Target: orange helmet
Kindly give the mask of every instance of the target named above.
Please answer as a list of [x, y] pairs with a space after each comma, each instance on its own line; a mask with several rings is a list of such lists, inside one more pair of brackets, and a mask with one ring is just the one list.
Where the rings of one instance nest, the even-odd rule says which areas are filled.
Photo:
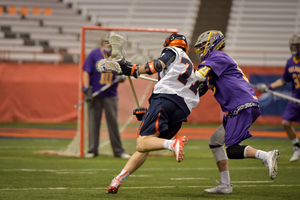
[[170, 46], [179, 47], [183, 48], [185, 52], [187, 51], [188, 43], [186, 37], [183, 35], [175, 34], [171, 34], [173, 35], [168, 36], [165, 41], [163, 45], [165, 47]]

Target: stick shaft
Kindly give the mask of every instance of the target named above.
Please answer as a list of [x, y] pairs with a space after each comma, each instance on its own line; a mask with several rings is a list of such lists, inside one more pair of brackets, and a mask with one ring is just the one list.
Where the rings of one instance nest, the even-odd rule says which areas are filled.
[[[295, 98], [281, 93], [268, 89], [266, 89], [266, 92], [269, 93], [274, 94], [272, 95], [278, 96], [285, 99], [292, 101], [296, 103], [299, 103], [300, 105], [300, 99]], [[253, 84], [250, 85], [254, 88], [255, 88], [257, 87]]]
[[285, 98], [286, 99], [294, 102], [300, 104], [300, 99], [295, 98], [287, 95], [285, 95], [281, 93], [267, 89], [267, 92], [271, 93], [276, 96], [278, 96], [282, 98]]
[[[100, 93], [104, 91], [110, 87], [114, 84], [118, 82], [117, 81], [115, 78], [115, 80], [108, 84], [107, 84], [101, 88], [97, 91], [95, 91], [92, 95], [93, 98], [99, 94]], [[73, 106], [76, 108], [77, 108], [81, 105], [87, 101], [85, 100], [82, 101], [77, 104]]]
[[132, 92], [134, 96], [137, 107], [140, 108], [140, 107], [137, 97], [133, 84], [130, 76], [128, 76], [128, 78], [131, 88]]
[[158, 82], [158, 80], [156, 79], [144, 76], [140, 76], [137, 78], [139, 78], [151, 81], [156, 82]]

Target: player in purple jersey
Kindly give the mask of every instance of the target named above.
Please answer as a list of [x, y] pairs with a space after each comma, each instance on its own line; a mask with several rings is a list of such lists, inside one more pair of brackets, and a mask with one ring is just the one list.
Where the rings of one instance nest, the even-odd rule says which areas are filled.
[[172, 140], [181, 127], [182, 123], [186, 120], [192, 109], [197, 106], [199, 99], [198, 89], [199, 85], [194, 73], [195, 69], [191, 61], [186, 53], [187, 49], [187, 41], [184, 35], [173, 34], [165, 39], [164, 47], [160, 57], [143, 65], [138, 65], [128, 62], [120, 64], [123, 74], [137, 78], [141, 73], [150, 75], [158, 72], [161, 78], [154, 87], [153, 92], [149, 100], [149, 107], [142, 119], [138, 135], [136, 147], [136, 151], [131, 157], [119, 174], [112, 181], [106, 192], [109, 193], [117, 193], [120, 186], [127, 177], [134, 172], [145, 162], [150, 151], [168, 149], [175, 153], [177, 162], [181, 162], [184, 158], [184, 147], [187, 141], [186, 137], [182, 136]]
[[[232, 186], [230, 183], [230, 179], [228, 163], [228, 158], [233, 159], [256, 158], [261, 160], [269, 170], [269, 175], [272, 180], [277, 176], [277, 160], [279, 157], [279, 150], [274, 150], [268, 152], [256, 149], [250, 146], [241, 144], [244, 140], [252, 136], [248, 129], [261, 113], [256, 95], [245, 75], [234, 60], [225, 53], [221, 51], [225, 46], [225, 38], [221, 31], [211, 30], [203, 33], [199, 36], [195, 45], [197, 56], [201, 63], [195, 73], [201, 87], [200, 95], [203, 95], [209, 88], [213, 93], [215, 98], [221, 106], [222, 111], [226, 113], [223, 118], [223, 123], [211, 136], [209, 140], [209, 146], [213, 154], [220, 173], [221, 180], [218, 186], [210, 189], [206, 189], [205, 192], [213, 194], [232, 194]], [[223, 146], [224, 142], [226, 147], [226, 153]]]
[[[272, 90], [283, 86], [290, 82], [292, 83], [292, 97], [300, 99], [300, 34], [295, 34], [290, 38], [289, 43], [290, 49], [292, 54], [291, 58], [287, 60], [284, 74], [281, 78], [272, 83], [268, 86], [265, 84], [261, 84], [257, 85], [257, 89], [261, 92], [266, 92], [265, 89], [267, 88]], [[294, 102], [289, 101], [285, 109], [283, 116], [282, 124], [287, 134], [289, 139], [292, 141], [293, 147], [294, 152], [289, 162], [293, 162], [298, 160], [300, 156], [300, 148], [299, 141], [297, 137], [295, 129], [292, 125], [292, 121], [300, 123], [300, 105]]]
[[102, 47], [94, 49], [88, 56], [84, 64], [83, 69], [83, 87], [82, 89], [85, 95], [85, 99], [88, 103], [89, 131], [89, 148], [88, 152], [84, 157], [94, 157], [98, 155], [98, 151], [100, 136], [99, 130], [101, 125], [102, 112], [104, 109], [108, 128], [110, 140], [114, 156], [124, 158], [128, 158], [131, 156], [126, 153], [122, 146], [118, 126], [118, 102], [117, 91], [118, 83], [113, 84], [107, 89], [97, 95], [93, 99], [92, 93], [97, 91], [108, 84], [111, 84], [116, 78], [118, 82], [122, 82], [126, 79], [125, 75], [123, 78], [112, 73], [99, 73], [96, 69], [95, 63], [99, 60], [104, 59], [109, 57], [111, 53], [111, 48], [112, 47], [108, 46], [109, 34], [104, 34], [101, 39]]

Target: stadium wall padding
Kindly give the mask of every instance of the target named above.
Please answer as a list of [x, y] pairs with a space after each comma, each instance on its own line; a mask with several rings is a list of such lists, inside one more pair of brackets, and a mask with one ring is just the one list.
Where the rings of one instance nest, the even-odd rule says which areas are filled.
[[[25, 63], [20, 64], [16, 63], [6, 63], [2, 62], [0, 65], [0, 103], [0, 122], [22, 122], [45, 123], [76, 122], [78, 113], [74, 106], [78, 101], [79, 69], [78, 65], [74, 64], [63, 64]], [[218, 104], [209, 90], [204, 96], [200, 98], [200, 103], [192, 112], [188, 118], [188, 123], [221, 123], [223, 114]], [[284, 67], [257, 67], [245, 66], [241, 68], [248, 78], [253, 74], [263, 74], [280, 75], [284, 72]], [[283, 116], [260, 116], [255, 124], [280, 124]], [[120, 106], [127, 106], [126, 101], [122, 101], [122, 95], [128, 95], [120, 92], [119, 102]], [[128, 82], [121, 87], [129, 87]], [[147, 106], [148, 102], [147, 100], [142, 106]]]

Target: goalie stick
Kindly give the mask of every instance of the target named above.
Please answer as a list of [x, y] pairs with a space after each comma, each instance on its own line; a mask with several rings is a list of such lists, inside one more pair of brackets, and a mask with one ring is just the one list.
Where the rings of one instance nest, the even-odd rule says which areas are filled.
[[[267, 88], [266, 87], [266, 92], [269, 93], [274, 94], [272, 95], [278, 96], [285, 99], [292, 101], [300, 105], [300, 99], [295, 98], [281, 93], [271, 90]], [[256, 85], [251, 84], [252, 87], [255, 88], [256, 88]]]
[[[96, 90], [93, 94], [92, 92], [92, 97], [94, 98], [96, 96], [100, 93], [106, 90], [114, 84], [118, 82], [119, 80], [117, 77], [115, 80], [108, 84], [107, 84], [101, 88], [97, 91]], [[87, 101], [85, 100], [82, 101], [77, 104], [73, 106], [75, 107], [76, 108], [77, 108], [81, 105]]]

